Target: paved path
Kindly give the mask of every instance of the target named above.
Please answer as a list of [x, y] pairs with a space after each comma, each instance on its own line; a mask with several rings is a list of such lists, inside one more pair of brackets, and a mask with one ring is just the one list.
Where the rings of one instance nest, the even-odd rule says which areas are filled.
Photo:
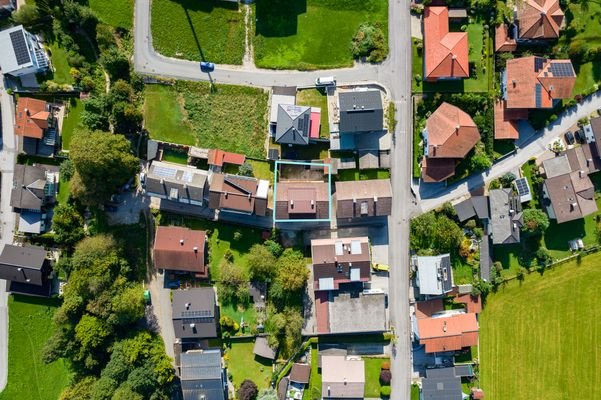
[[419, 190], [421, 199], [420, 204], [421, 211], [425, 212], [433, 209], [444, 203], [467, 195], [471, 191], [481, 186], [485, 183], [500, 177], [506, 173], [518, 168], [532, 158], [538, 157], [548, 149], [548, 145], [556, 138], [564, 133], [582, 118], [601, 108], [601, 90], [584, 99], [582, 103], [563, 112], [555, 122], [532, 137], [520, 147], [515, 155], [507, 158], [496, 164], [488, 171], [480, 174], [476, 174], [450, 186], [426, 184], [420, 186]]
[[[12, 97], [8, 95], [4, 89], [4, 83], [3, 76], [0, 74], [0, 109], [2, 116], [2, 139], [3, 143], [0, 152], [1, 189], [0, 194], [0, 250], [8, 243], [12, 243], [13, 235], [13, 229], [15, 225], [15, 214], [10, 206], [10, 195], [12, 186], [14, 167], [16, 160], [16, 141], [14, 133], [14, 106]], [[0, 393], [5, 387], [7, 382], [8, 364], [8, 318], [6, 284], [5, 280], [0, 280]]]
[[390, 56], [380, 65], [358, 64], [351, 68], [321, 71], [279, 71], [260, 69], [249, 66], [231, 66], [217, 65], [215, 72], [208, 75], [200, 72], [198, 62], [194, 62], [167, 58], [154, 52], [150, 30], [150, 0], [136, 0], [134, 23], [135, 30], [134, 67], [137, 72], [180, 79], [201, 80], [264, 87], [276, 85], [312, 85], [317, 77], [334, 75], [339, 82], [378, 82], [388, 89], [396, 110], [397, 125], [394, 133], [395, 139], [392, 150], [391, 180], [393, 189], [393, 212], [389, 220], [389, 261], [393, 269], [390, 278], [390, 306], [391, 324], [399, 338], [393, 351], [392, 370], [394, 377], [392, 384], [392, 400], [404, 400], [409, 398], [411, 366], [410, 331], [408, 292], [409, 216], [414, 210], [408, 188], [411, 182], [412, 118], [410, 98], [411, 82], [411, 26], [409, 0], [389, 0], [389, 40]]

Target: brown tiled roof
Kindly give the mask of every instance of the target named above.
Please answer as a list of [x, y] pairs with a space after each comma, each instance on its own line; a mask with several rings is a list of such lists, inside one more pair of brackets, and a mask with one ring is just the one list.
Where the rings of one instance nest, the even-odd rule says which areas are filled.
[[422, 179], [426, 182], [440, 182], [445, 180], [455, 174], [455, 159], [445, 158], [431, 158], [423, 157], [422, 162]]
[[528, 119], [528, 109], [507, 109], [505, 100], [497, 100], [494, 107], [495, 127], [495, 139], [519, 139], [519, 132], [517, 124], [517, 120], [524, 120]]
[[249, 213], [254, 212], [255, 201], [255, 197], [257, 193], [258, 180], [254, 178], [244, 177], [233, 175], [217, 173], [213, 173], [211, 177], [209, 201], [209, 207], [213, 209], [226, 209]]
[[517, 45], [516, 40], [509, 37], [508, 28], [506, 24], [501, 24], [495, 28], [495, 52], [512, 52], [517, 49]]
[[246, 161], [245, 155], [234, 153], [226, 152], [222, 150], [216, 149], [211, 149], [208, 153], [208, 165], [222, 166], [225, 164], [241, 165]]
[[369, 281], [370, 277], [371, 260], [369, 248], [369, 239], [366, 237], [355, 237], [351, 238], [319, 239], [311, 240], [311, 248], [313, 269], [314, 285], [314, 290], [320, 290], [325, 289], [318, 286], [320, 278], [333, 278], [334, 284], [333, 289], [338, 289], [340, 283], [350, 282], [350, 270], [358, 268], [359, 272], [360, 281]]
[[47, 110], [47, 101], [24, 97], [19, 97], [17, 104], [15, 120], [15, 134], [21, 136], [39, 139], [43, 137], [44, 130], [48, 127], [48, 121], [50, 114]]
[[[576, 76], [570, 60], [548, 60], [540, 57], [530, 56], [507, 61], [507, 108], [533, 109], [538, 108], [552, 108], [554, 99], [570, 98], [576, 80]], [[563, 75], [555, 74], [554, 71], [561, 71]]]
[[477, 345], [478, 341], [478, 333], [479, 329], [476, 315], [471, 312], [466, 314], [456, 314], [448, 317], [426, 318], [417, 320], [420, 343], [424, 345], [427, 353], [459, 350], [463, 348]]
[[595, 190], [592, 182], [588, 176], [587, 172], [581, 171], [575, 171], [570, 173], [557, 176], [547, 179], [544, 184], [546, 193], [550, 200], [553, 213], [558, 223], [566, 222], [582, 218], [597, 211], [597, 207], [594, 196]]
[[457, 78], [469, 77], [468, 48], [468, 38], [466, 32], [449, 32], [448, 7], [426, 7], [424, 17], [424, 33], [425, 45], [424, 67], [426, 79], [435, 79], [447, 77], [459, 77]]
[[428, 158], [464, 158], [480, 139], [480, 135], [476, 125], [469, 115], [457, 107], [448, 103], [443, 102], [426, 121], [427, 132]]
[[519, 35], [521, 38], [534, 39], [547, 39], [558, 38], [560, 29], [564, 19], [564, 14], [560, 7], [560, 0], [524, 0], [517, 2], [518, 14], [517, 16], [519, 28]]
[[467, 308], [467, 312], [470, 313], [479, 314], [482, 309], [482, 305], [480, 296], [473, 296], [469, 293], [465, 294], [459, 295], [454, 298], [454, 302], [465, 304]]
[[[289, 377], [290, 381], [300, 383], [308, 383], [311, 371], [311, 366], [307, 364], [294, 363], [292, 367], [291, 372]], [[316, 361], [318, 360], [313, 360]]]
[[[336, 190], [337, 218], [349, 218], [365, 216], [383, 216], [391, 214], [392, 202], [392, 189], [389, 179], [376, 179], [378, 180], [348, 181], [336, 182], [335, 186]], [[367, 213], [365, 214], [361, 208], [364, 202], [367, 202]]]
[[206, 235], [204, 231], [172, 226], [161, 226], [157, 228], [154, 245], [153, 252], [155, 268], [162, 269], [193, 272], [202, 277], [208, 277], [208, 268], [205, 257]]
[[418, 319], [431, 317], [435, 313], [444, 310], [443, 302], [441, 298], [437, 298], [439, 299], [434, 299], [426, 301], [419, 301], [415, 303], [415, 310], [416, 318]]
[[277, 183], [276, 198], [276, 217], [279, 219], [287, 219], [291, 217], [302, 216], [300, 218], [311, 217], [318, 219], [329, 218], [329, 194], [328, 183], [318, 181], [314, 182], [306, 181], [282, 181]]

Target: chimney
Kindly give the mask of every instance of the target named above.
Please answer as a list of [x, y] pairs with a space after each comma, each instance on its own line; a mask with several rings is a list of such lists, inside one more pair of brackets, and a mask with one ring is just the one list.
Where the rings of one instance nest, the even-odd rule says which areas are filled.
[[196, 247], [193, 247], [194, 254], [195, 253], [199, 252], [198, 251], [198, 247], [194, 246]]
[[585, 175], [583, 170], [580, 170], [579, 173], [580, 178], [583, 178], [584, 176]]
[[294, 208], [294, 200], [290, 200], [290, 207], [293, 208]]
[[459, 133], [460, 125], [456, 125], [455, 130], [457, 135]]
[[446, 321], [443, 321], [443, 332], [446, 332], [447, 330], [447, 325]]
[[184, 240], [182, 239], [180, 239], [180, 245], [183, 246], [184, 244]]
[[313, 210], [314, 206], [314, 200], [311, 200], [311, 207]]
[[191, 303], [185, 303], [185, 308], [188, 309], [189, 309], [189, 308], [191, 305]]
[[353, 198], [353, 202], [355, 205], [356, 202], [356, 198]]
[[575, 210], [578, 205], [576, 202], [574, 202], [570, 204], [572, 212], [574, 210]]
[[377, 203], [378, 201], [378, 196], [374, 196], [374, 202]]
[[190, 323], [189, 327], [190, 325], [190, 328], [193, 328], [191, 329], [195, 328], [195, 323]]
[[512, 83], [514, 87], [517, 85], [517, 80], [516, 79], [512, 79]]

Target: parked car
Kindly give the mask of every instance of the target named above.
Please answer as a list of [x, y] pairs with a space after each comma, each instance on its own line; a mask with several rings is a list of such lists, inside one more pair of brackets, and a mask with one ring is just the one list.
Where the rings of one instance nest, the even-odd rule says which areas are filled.
[[569, 131], [565, 133], [565, 139], [568, 145], [571, 145], [575, 143], [575, 139], [574, 134], [570, 131]]
[[586, 136], [583, 129], [578, 129], [575, 133], [575, 138], [578, 143], [583, 144], [587, 142]]
[[377, 263], [372, 263], [372, 269], [377, 272], [388, 272], [390, 271], [390, 267], [388, 265]]
[[315, 82], [315, 85], [318, 86], [334, 86], [336, 85], [336, 81], [334, 76], [329, 76], [327, 77], [318, 77]]
[[202, 72], [207, 73], [213, 72], [215, 68], [215, 64], [211, 62], [202, 61], [201, 63], [200, 61], [200, 68]]

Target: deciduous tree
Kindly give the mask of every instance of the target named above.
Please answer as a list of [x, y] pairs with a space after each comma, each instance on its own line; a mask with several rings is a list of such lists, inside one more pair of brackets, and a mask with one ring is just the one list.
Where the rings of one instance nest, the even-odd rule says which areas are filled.
[[259, 244], [255, 244], [250, 249], [246, 259], [250, 274], [251, 279], [263, 281], [273, 279], [277, 272], [276, 265], [276, 258], [270, 250], [266, 246]]

